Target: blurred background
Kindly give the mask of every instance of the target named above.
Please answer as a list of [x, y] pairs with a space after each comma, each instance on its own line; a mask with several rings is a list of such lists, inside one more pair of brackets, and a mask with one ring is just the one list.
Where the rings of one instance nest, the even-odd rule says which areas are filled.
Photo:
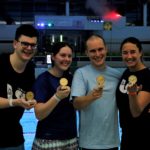
[[87, 36], [92, 33], [97, 33], [103, 36], [107, 43], [109, 51], [108, 55], [107, 60], [113, 66], [122, 66], [119, 49], [120, 43], [123, 39], [129, 36], [134, 36], [140, 39], [143, 45], [145, 54], [144, 58], [148, 66], [149, 64], [149, 58], [150, 54], [149, 49], [150, 40], [149, 36], [150, 30], [150, 4], [149, 0], [85, 0], [21, 0], [1, 0], [0, 3], [0, 52], [7, 51], [11, 51], [12, 42], [14, 35], [15, 30], [18, 25], [27, 23], [32, 24], [39, 30], [40, 36], [38, 47], [38, 52], [34, 60], [37, 65], [47, 65], [47, 59], [51, 53], [51, 47], [54, 42], [59, 41], [67, 41], [71, 43], [74, 47], [75, 51], [74, 56], [74, 62], [73, 67], [81, 66], [84, 62], [88, 61], [88, 60], [84, 53], [84, 49], [83, 44]]

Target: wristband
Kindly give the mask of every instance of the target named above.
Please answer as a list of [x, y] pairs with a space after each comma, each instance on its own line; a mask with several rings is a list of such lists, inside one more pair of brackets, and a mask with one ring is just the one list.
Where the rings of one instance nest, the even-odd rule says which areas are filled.
[[12, 107], [14, 106], [12, 102], [14, 100], [10, 99], [8, 100], [9, 102], [9, 106]]
[[132, 95], [137, 95], [137, 92], [129, 92], [128, 94], [134, 96]]
[[57, 102], [60, 102], [61, 100], [55, 93], [54, 96], [53, 96]]

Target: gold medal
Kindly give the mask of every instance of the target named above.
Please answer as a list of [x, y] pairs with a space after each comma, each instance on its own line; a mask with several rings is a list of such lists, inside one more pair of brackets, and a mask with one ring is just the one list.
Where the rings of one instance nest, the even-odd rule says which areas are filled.
[[137, 77], [134, 75], [130, 75], [128, 79], [130, 85], [131, 84], [132, 85], [136, 83], [137, 81]]
[[67, 86], [68, 82], [69, 81], [65, 78], [61, 78], [60, 81], [60, 85], [63, 86]]
[[105, 80], [104, 76], [101, 75], [96, 78], [96, 79], [99, 86], [99, 87], [103, 87], [105, 82]]
[[31, 100], [34, 99], [34, 93], [31, 91], [30, 91], [26, 93], [26, 98], [27, 100]]

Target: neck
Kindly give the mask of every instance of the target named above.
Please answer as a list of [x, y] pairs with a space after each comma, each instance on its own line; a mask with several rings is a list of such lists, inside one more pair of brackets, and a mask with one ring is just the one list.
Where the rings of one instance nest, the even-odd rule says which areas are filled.
[[98, 70], [102, 70], [106, 68], [106, 64], [105, 63], [99, 66], [96, 66], [94, 65], [92, 66]]
[[50, 68], [49, 72], [54, 76], [58, 77], [62, 77], [63, 73], [64, 72], [60, 70], [55, 67], [51, 67], [53, 68]]
[[136, 66], [137, 67], [129, 67], [129, 70], [132, 72], [138, 71], [143, 69], [147, 67], [142, 63], [141, 64]]

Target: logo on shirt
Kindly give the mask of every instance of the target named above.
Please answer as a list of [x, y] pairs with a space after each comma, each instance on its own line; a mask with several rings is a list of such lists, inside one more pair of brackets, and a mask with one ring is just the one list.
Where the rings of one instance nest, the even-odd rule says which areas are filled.
[[[15, 97], [19, 99], [24, 98], [25, 98], [25, 91], [20, 88], [18, 88], [15, 92]], [[13, 90], [11, 85], [9, 84], [7, 84], [7, 98], [9, 99], [13, 99]]]
[[127, 87], [129, 86], [129, 82], [128, 84], [127, 81], [124, 79], [122, 79], [122, 80], [119, 87], [120, 92], [125, 93], [127, 93]]

